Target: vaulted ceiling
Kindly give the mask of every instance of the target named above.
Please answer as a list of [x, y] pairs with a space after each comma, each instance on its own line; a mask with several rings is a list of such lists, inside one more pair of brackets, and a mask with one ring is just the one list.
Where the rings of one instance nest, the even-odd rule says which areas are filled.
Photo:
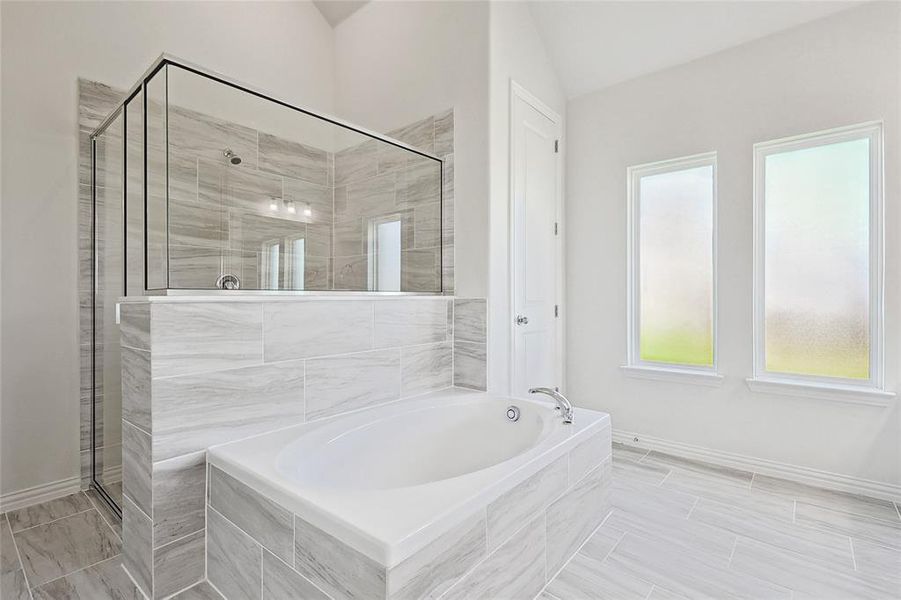
[[366, 4], [369, 0], [313, 0], [314, 4], [333, 28], [346, 19]]
[[707, 55], [802, 24], [857, 5], [856, 1], [717, 1], [564, 1], [530, 1], [531, 12], [566, 93], [570, 98]]

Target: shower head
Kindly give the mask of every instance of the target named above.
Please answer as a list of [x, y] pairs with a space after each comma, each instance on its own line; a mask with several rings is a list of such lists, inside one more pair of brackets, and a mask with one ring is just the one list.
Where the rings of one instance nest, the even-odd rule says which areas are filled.
[[230, 163], [234, 165], [238, 165], [242, 163], [242, 158], [235, 153], [232, 149], [226, 148], [223, 152], [224, 156], [228, 159]]

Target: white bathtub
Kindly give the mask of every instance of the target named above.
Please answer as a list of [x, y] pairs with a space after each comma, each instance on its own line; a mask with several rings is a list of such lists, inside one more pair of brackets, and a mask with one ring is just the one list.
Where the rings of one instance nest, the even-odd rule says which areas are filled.
[[[450, 390], [318, 422], [300, 425], [208, 449], [209, 462], [344, 543], [390, 569], [461, 521], [604, 428], [609, 428], [608, 414], [576, 408], [573, 424], [565, 424], [550, 402], [501, 398], [479, 392]], [[521, 417], [516, 423], [506, 417], [507, 408], [512, 404], [520, 408]]]

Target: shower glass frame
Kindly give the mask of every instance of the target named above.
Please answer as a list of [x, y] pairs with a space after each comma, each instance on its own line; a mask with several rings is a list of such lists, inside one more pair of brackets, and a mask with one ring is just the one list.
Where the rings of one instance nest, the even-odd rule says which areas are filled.
[[[98, 224], [97, 201], [97, 141], [121, 115], [122, 121], [121, 210], [122, 220], [122, 295], [319, 295], [336, 296], [359, 295], [402, 296], [444, 295], [445, 291], [444, 268], [446, 263], [445, 250], [444, 161], [409, 144], [349, 123], [343, 120], [299, 107], [260, 90], [167, 54], [162, 54], [149, 68], [90, 136], [91, 168], [91, 242], [92, 260], [91, 283], [91, 410], [90, 444], [91, 460], [91, 485], [121, 519], [121, 508], [105, 487], [99, 476], [96, 458], [97, 388], [96, 374], [98, 333], [97, 329], [98, 269], [99, 261], [97, 243]], [[331, 289], [333, 284], [326, 290], [261, 289], [224, 290], [213, 288], [171, 288], [170, 282], [169, 247], [170, 242], [169, 203], [169, 168], [168, 117], [169, 107], [168, 66], [177, 67], [192, 74], [295, 112], [318, 120], [433, 161], [437, 168], [438, 194], [437, 289], [426, 291], [388, 291]], [[148, 85], [156, 81], [162, 76], [165, 87], [166, 141], [166, 193], [165, 197], [166, 223], [165, 241], [166, 249], [165, 286], [150, 286], [151, 265], [148, 230], [149, 199], [148, 190], [149, 163], [148, 156]], [[142, 280], [140, 289], [129, 290], [129, 208], [128, 185], [129, 138], [128, 115], [132, 106], [139, 106], [142, 121], [141, 160], [141, 201], [143, 208], [141, 219]]]
[[[143, 295], [220, 295], [224, 294], [329, 295], [431, 295], [442, 295], [446, 293], [444, 277], [444, 270], [446, 262], [444, 236], [445, 213], [444, 182], [445, 173], [444, 162], [441, 158], [396, 139], [366, 129], [337, 118], [296, 106], [273, 95], [170, 55], [162, 54], [126, 95], [120, 103], [92, 134], [92, 142], [115, 118], [118, 113], [138, 95], [142, 94], [143, 132], [143, 203], [144, 207], [143, 224]], [[434, 289], [419, 291], [382, 291], [363, 289], [327, 289], [321, 290], [265, 289], [249, 288], [238, 290], [224, 290], [211, 287], [171, 287], [169, 256], [170, 230], [168, 199], [169, 182], [169, 153], [168, 132], [169, 92], [167, 67], [172, 65], [196, 76], [220, 84], [281, 107], [365, 137], [380, 143], [386, 144], [435, 162], [437, 174], [438, 232], [436, 275], [438, 286]], [[147, 219], [150, 208], [148, 189], [149, 170], [148, 165], [148, 85], [156, 81], [156, 77], [162, 77], [165, 85], [166, 133], [166, 230], [165, 234], [166, 254], [165, 285], [151, 285], [150, 277], [151, 260], [149, 256]]]

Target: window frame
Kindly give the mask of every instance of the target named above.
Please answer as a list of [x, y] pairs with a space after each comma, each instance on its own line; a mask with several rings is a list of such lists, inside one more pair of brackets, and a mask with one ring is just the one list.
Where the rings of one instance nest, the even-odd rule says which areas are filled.
[[[622, 368], [627, 376], [671, 380], [708, 385], [718, 385], [723, 379], [718, 373], [718, 229], [717, 221], [718, 178], [717, 151], [702, 153], [627, 167], [627, 328], [627, 364]], [[642, 177], [690, 169], [705, 166], [712, 166], [712, 249], [712, 290], [711, 305], [713, 358], [711, 366], [699, 366], [643, 360], [640, 355], [640, 181]]]
[[[807, 387], [812, 390], [863, 391], [884, 391], [884, 204], [883, 125], [881, 121], [875, 121], [808, 133], [757, 143], [753, 147], [753, 195], [754, 223], [753, 254], [753, 377], [748, 381], [752, 388], [772, 392], [774, 386], [793, 387], [795, 392], [804, 393], [799, 388]], [[765, 261], [766, 243], [765, 196], [766, 158], [770, 155], [856, 140], [869, 139], [869, 292], [869, 359], [870, 371], [868, 380], [839, 377], [772, 372], [766, 370], [765, 317]]]

